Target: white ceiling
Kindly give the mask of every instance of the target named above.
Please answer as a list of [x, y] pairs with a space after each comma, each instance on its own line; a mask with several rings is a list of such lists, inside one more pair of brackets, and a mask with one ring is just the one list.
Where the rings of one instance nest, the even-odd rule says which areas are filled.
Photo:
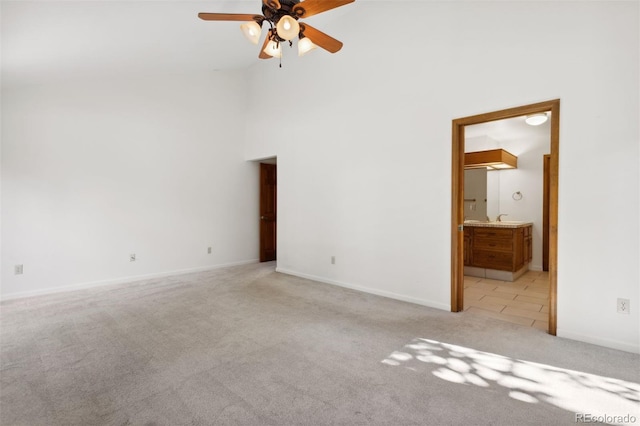
[[32, 2], [2, 1], [2, 67], [4, 84], [79, 77], [89, 74], [101, 76], [126, 74], [145, 74], [149, 72], [185, 72], [246, 67], [253, 58], [252, 46], [236, 31], [238, 24], [225, 22], [215, 23], [203, 21], [197, 18], [197, 13], [211, 8], [236, 13], [252, 13], [254, 2], [233, 2], [229, 1], [203, 2], [156, 2], [136, 1]]
[[[244, 13], [261, 13], [261, 0], [157, 1], [138, 0], [74, 1], [43, 1], [1, 0], [2, 65], [2, 86], [81, 78], [88, 75], [95, 77], [160, 73], [177, 73], [237, 69], [246, 68], [258, 61], [259, 47], [248, 42], [241, 34], [238, 22], [215, 22], [199, 20], [197, 12]], [[356, 2], [309, 18], [308, 22], [322, 30], [322, 22], [350, 12], [361, 2], [371, 0], [357, 0]]]
[[[34, 1], [20, 0], [0, 0], [2, 87], [8, 86], [80, 79], [85, 77], [96, 78], [173, 73], [210, 72], [217, 70], [243, 69], [258, 62], [259, 47], [248, 42], [241, 34], [238, 22], [215, 22], [199, 20], [197, 12], [244, 13], [260, 13], [262, 0], [198, 0], [194, 1], [172, 0], [81, 0], [71, 1], [49, 0]], [[549, 132], [548, 125], [531, 127], [523, 123], [523, 117], [465, 128], [467, 137], [487, 135], [497, 140], [516, 139], [520, 133]], [[320, 29], [330, 26], [332, 20], [358, 12], [358, 7], [364, 3], [383, 0], [356, 0], [356, 2], [309, 18], [308, 22]]]
[[550, 120], [538, 126], [531, 126], [525, 123], [525, 116], [521, 116], [508, 119], [500, 120], [474, 125], [465, 126], [465, 139], [470, 138], [488, 136], [496, 141], [519, 140], [530, 138], [542, 139], [550, 137]]
[[[259, 47], [248, 42], [239, 30], [240, 22], [208, 22], [197, 18], [198, 12], [261, 13], [261, 0], [135, 1], [130, 0], [84, 1], [41, 1], [1, 0], [2, 42], [2, 86], [79, 78], [89, 75], [96, 77], [156, 73], [176, 73], [245, 68], [258, 61]], [[324, 20], [343, 12], [339, 9], [354, 8], [355, 3], [308, 18], [317, 27]]]

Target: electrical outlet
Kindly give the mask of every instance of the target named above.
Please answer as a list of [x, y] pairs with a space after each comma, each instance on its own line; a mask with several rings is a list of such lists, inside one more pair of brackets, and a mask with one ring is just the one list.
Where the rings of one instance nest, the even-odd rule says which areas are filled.
[[336, 262], [335, 256], [331, 256], [331, 264], [335, 264]]
[[130, 262], [132, 262], [136, 261], [136, 254], [130, 254]]
[[630, 312], [630, 301], [631, 300], [627, 299], [618, 298], [617, 301], [617, 312], [623, 314], [629, 314]]
[[208, 247], [207, 251], [209, 255], [210, 254], [212, 253], [212, 247]]
[[15, 275], [18, 275], [23, 274], [23, 265], [21, 264], [17, 264], [19, 265], [15, 265], [14, 272]]

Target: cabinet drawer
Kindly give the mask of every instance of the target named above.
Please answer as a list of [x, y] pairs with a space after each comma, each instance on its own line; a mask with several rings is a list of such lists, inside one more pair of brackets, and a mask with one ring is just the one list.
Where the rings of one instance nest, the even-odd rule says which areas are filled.
[[512, 252], [513, 242], [511, 238], [508, 239], [491, 237], [476, 237], [474, 240], [474, 248], [481, 249], [492, 250], [505, 251]]
[[474, 237], [479, 238], [503, 239], [510, 240], [512, 239], [513, 233], [511, 229], [487, 228], [476, 228], [474, 231]]
[[473, 266], [481, 267], [493, 269], [512, 271], [512, 261], [513, 257], [511, 252], [498, 252], [483, 250], [477, 250], [473, 249]]

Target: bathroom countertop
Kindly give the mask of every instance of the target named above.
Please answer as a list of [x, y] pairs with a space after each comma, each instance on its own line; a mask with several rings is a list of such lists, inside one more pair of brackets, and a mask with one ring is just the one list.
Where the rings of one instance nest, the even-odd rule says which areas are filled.
[[517, 228], [531, 226], [534, 224], [532, 222], [516, 221], [486, 222], [476, 221], [465, 221], [463, 226], [474, 227], [479, 227], [502, 228]]

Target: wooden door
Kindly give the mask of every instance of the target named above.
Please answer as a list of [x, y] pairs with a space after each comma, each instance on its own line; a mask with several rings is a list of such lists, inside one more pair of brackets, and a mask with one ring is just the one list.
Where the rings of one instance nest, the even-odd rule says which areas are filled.
[[264, 262], [276, 260], [276, 250], [277, 210], [277, 166], [274, 164], [268, 164], [260, 163], [260, 258], [260, 262]]

